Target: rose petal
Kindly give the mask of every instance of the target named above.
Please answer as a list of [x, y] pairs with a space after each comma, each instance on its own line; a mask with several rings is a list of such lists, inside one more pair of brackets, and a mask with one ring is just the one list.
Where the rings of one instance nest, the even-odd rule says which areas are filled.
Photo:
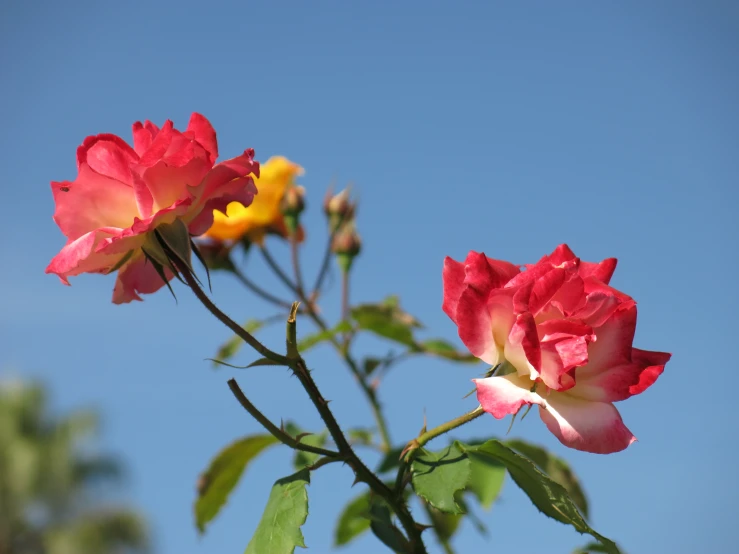
[[218, 157], [218, 149], [216, 133], [208, 119], [198, 113], [193, 113], [189, 121], [185, 134], [188, 138], [192, 138], [198, 142], [205, 150], [208, 154], [208, 158], [212, 166]]
[[654, 383], [663, 371], [666, 363], [672, 357], [669, 353], [644, 351], [634, 348], [631, 357], [631, 363], [616, 366], [597, 373], [582, 375], [578, 372], [576, 386], [567, 392], [580, 398], [604, 402], [613, 402], [620, 401], [642, 392]]
[[546, 405], [540, 405], [540, 417], [549, 429], [564, 445], [577, 450], [602, 454], [614, 453], [625, 449], [637, 439], [625, 426], [617, 409], [611, 403], [589, 401], [574, 397], [567, 393], [558, 393], [554, 392], [545, 397]]
[[536, 324], [533, 315], [528, 312], [517, 315], [509, 333], [504, 350], [505, 359], [513, 365], [521, 376], [530, 375], [534, 378], [538, 378], [541, 367], [541, 355], [540, 344]]
[[74, 240], [87, 233], [103, 227], [127, 228], [132, 224], [134, 217], [139, 215], [133, 189], [126, 184], [95, 172], [86, 164], [81, 164], [76, 180], [72, 182], [51, 183], [56, 209], [53, 218], [67, 238]]
[[109, 237], [117, 234], [122, 230], [113, 228], [105, 228], [92, 231], [67, 243], [57, 255], [52, 260], [44, 272], [56, 274], [64, 284], [69, 285], [68, 277], [84, 273], [105, 273], [121, 259], [122, 255], [114, 254], [97, 253], [96, 249], [100, 243]]
[[463, 291], [458, 303], [455, 316], [459, 337], [473, 355], [492, 365], [499, 363], [499, 352], [493, 336], [491, 313], [488, 309], [486, 297], [473, 288], [469, 287]]
[[464, 282], [465, 276], [464, 264], [456, 261], [449, 257], [445, 257], [442, 277], [443, 281], [443, 300], [442, 309], [456, 324], [456, 316], [457, 306], [461, 295], [466, 286]]
[[517, 413], [523, 405], [542, 404], [543, 400], [539, 395], [530, 391], [534, 383], [529, 379], [513, 373], [507, 375], [473, 380], [476, 386], [478, 400], [483, 409], [498, 419], [502, 419], [507, 415]]
[[[165, 283], [152, 264], [146, 258], [143, 254], [139, 254], [123, 266], [118, 272], [118, 276], [115, 284], [112, 301], [116, 304], [128, 303], [134, 300], [141, 301], [139, 293], [148, 294], [155, 292], [164, 286]], [[174, 276], [169, 269], [163, 268], [168, 281]]]
[[579, 273], [582, 278], [593, 277], [607, 285], [612, 277], [617, 265], [617, 258], [608, 258], [598, 263], [586, 262], [581, 262], [580, 266]]
[[150, 147], [156, 136], [160, 130], [155, 124], [147, 120], [143, 125], [140, 121], [133, 124], [134, 150], [139, 156], [143, 156]]

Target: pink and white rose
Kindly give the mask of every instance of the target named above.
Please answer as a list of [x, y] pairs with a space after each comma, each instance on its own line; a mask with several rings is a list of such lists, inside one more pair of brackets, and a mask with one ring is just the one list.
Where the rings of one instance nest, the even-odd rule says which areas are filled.
[[583, 262], [565, 245], [560, 245], [549, 255], [522, 271], [518, 265], [488, 258], [482, 253], [470, 252], [463, 264], [446, 257], [443, 271], [444, 289], [443, 309], [457, 325], [460, 338], [473, 354], [493, 366], [500, 364], [504, 374], [475, 380], [478, 399], [484, 410], [498, 419], [517, 412], [525, 405], [538, 405], [540, 416], [550, 431], [567, 447], [595, 453], [610, 453], [623, 450], [637, 439], [624, 424], [614, 403], [643, 392], [657, 380], [671, 354], [641, 350], [632, 346], [637, 318], [636, 301], [608, 285], [617, 263], [613, 257], [597, 263]]

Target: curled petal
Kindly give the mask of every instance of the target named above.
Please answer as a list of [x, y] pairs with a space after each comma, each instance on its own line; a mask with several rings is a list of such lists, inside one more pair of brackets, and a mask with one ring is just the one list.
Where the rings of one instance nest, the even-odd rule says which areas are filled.
[[632, 354], [632, 345], [635, 332], [637, 313], [636, 304], [621, 304], [618, 308], [604, 324], [594, 330], [597, 338], [589, 347], [589, 362], [584, 366], [577, 369], [577, 380], [587, 380], [613, 367], [630, 364]]
[[517, 315], [505, 344], [505, 358], [517, 369], [519, 376], [530, 375], [534, 378], [538, 377], [541, 369], [541, 351], [537, 328], [533, 315], [529, 311]]
[[565, 446], [583, 451], [602, 454], [614, 453], [625, 449], [637, 439], [623, 423], [620, 414], [613, 404], [606, 402], [594, 402], [575, 397], [567, 393], [552, 393], [545, 397], [546, 403], [540, 405], [540, 417], [549, 429]]
[[466, 286], [464, 282], [465, 274], [464, 264], [456, 261], [447, 256], [444, 261], [443, 274], [443, 300], [442, 309], [456, 324], [456, 316], [457, 306], [461, 295]]
[[[143, 254], [138, 254], [118, 271], [118, 276], [114, 288], [112, 301], [116, 304], [128, 303], [134, 300], [138, 301], [142, 300], [138, 293], [149, 294], [157, 291], [165, 285], [164, 281], [158, 273], [152, 263], [147, 260]], [[174, 276], [169, 269], [164, 268], [164, 272], [168, 282]]]
[[592, 277], [607, 285], [612, 277], [617, 265], [617, 258], [608, 258], [598, 263], [586, 262], [581, 262], [579, 273], [582, 278]]
[[132, 186], [132, 179], [131, 164], [138, 161], [138, 156], [132, 148], [120, 137], [110, 134], [101, 134], [96, 136], [87, 137], [77, 151], [77, 157], [78, 169], [84, 164], [88, 165], [93, 171], [99, 174]]
[[56, 274], [64, 284], [69, 285], [68, 277], [84, 273], [105, 273], [110, 269], [122, 258], [124, 254], [108, 254], [96, 252], [97, 247], [109, 237], [119, 233], [121, 229], [98, 229], [67, 243], [57, 255], [52, 260], [44, 272]]
[[188, 126], [184, 134], [189, 138], [196, 140], [205, 150], [208, 154], [208, 158], [212, 166], [218, 157], [218, 149], [216, 133], [208, 119], [198, 113], [193, 113], [189, 121]]
[[671, 354], [660, 352], [645, 351], [634, 348], [631, 355], [631, 362], [605, 369], [604, 371], [582, 375], [578, 372], [576, 386], [571, 389], [569, 393], [580, 398], [604, 402], [614, 402], [624, 400], [645, 390], [655, 382], [664, 369], [665, 364], [669, 361]]
[[135, 122], [133, 125], [134, 149], [138, 156], [143, 156], [151, 146], [152, 143], [160, 130], [158, 126], [147, 120], [143, 125], [141, 122]]
[[499, 356], [492, 329], [492, 320], [490, 311], [488, 310], [486, 297], [473, 288], [469, 287], [463, 291], [458, 303], [455, 316], [460, 338], [473, 355], [492, 365], [499, 363]]
[[507, 375], [473, 380], [476, 386], [477, 398], [484, 411], [492, 415], [497, 419], [501, 419], [510, 414], [515, 414], [525, 405], [536, 404], [540, 405], [546, 402], [536, 393], [529, 391], [534, 383], [531, 379], [512, 373]]

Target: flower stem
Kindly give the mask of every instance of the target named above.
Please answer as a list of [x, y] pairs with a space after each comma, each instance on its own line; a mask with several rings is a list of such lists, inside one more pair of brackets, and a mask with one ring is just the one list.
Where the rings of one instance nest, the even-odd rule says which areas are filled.
[[[381, 450], [386, 453], [390, 450], [392, 445], [388, 430], [387, 423], [382, 412], [380, 404], [375, 390], [367, 381], [350, 352], [333, 336], [329, 340], [339, 354], [344, 360], [368, 401], [370, 405], [377, 427], [381, 442]], [[316, 312], [313, 304], [303, 296], [300, 300], [306, 303], [306, 313], [322, 331], [328, 330], [328, 326], [318, 313]]]
[[413, 442], [417, 443], [418, 448], [422, 447], [433, 439], [473, 420], [479, 417], [485, 413], [481, 406], [479, 406], [473, 410], [454, 419], [444, 423], [425, 432], [418, 436]]
[[194, 276], [184, 263], [179, 260], [173, 260], [183, 279], [198, 299], [212, 314], [261, 355], [279, 364], [289, 366], [291, 360], [285, 356], [274, 352], [265, 346], [241, 326], [230, 318], [215, 305], [205, 293], [199, 285]]
[[407, 483], [405, 480], [405, 474], [416, 453], [424, 446], [433, 439], [467, 423], [479, 417], [485, 413], [480, 405], [477, 408], [465, 414], [422, 433], [416, 438], [410, 441], [406, 446], [401, 456], [402, 459], [397, 474], [393, 493], [401, 497], [401, 493]]
[[[328, 405], [328, 401], [322, 396], [302, 357], [287, 357], [271, 351], [215, 306], [198, 284], [190, 270], [181, 260], [173, 260], [182, 277], [201, 302], [212, 314], [263, 356], [280, 364], [290, 367], [307, 393], [326, 426], [343, 459], [354, 471], [357, 481], [366, 483], [374, 493], [383, 498], [397, 516], [406, 532], [410, 543], [410, 550], [408, 554], [427, 554], [421, 536], [421, 531], [412, 516], [403, 498], [398, 496], [375, 474], [358, 457], [347, 440]], [[228, 384], [244, 408], [262, 424], [274, 435], [275, 430], [280, 431], [249, 402], [235, 383], [232, 379]], [[288, 350], [292, 350], [290, 342], [295, 342], [295, 336], [290, 329], [291, 323], [294, 329], [295, 306], [290, 316], [293, 321], [288, 321]], [[334, 454], [330, 451], [325, 451], [327, 455]]]
[[[342, 270], [341, 290], [342, 288], [341, 305], [341, 321], [349, 321], [349, 270]], [[350, 337], [350, 331], [346, 331], [343, 335], [342, 344], [343, 342], [343, 349], [348, 349]]]
[[291, 257], [295, 279], [296, 289], [300, 296], [305, 296], [301, 269], [299, 261], [299, 247], [297, 239], [297, 231], [295, 231], [290, 234], [289, 243], [290, 243]]
[[271, 303], [284, 308], [289, 308], [291, 304], [290, 303], [280, 299], [260, 287], [248, 278], [238, 267], [234, 266], [232, 272], [240, 282], [258, 296]]
[[229, 387], [236, 398], [245, 410], [279, 441], [294, 449], [321, 455], [327, 459], [334, 460], [342, 457], [340, 453], [302, 443], [278, 427], [265, 416], [249, 401], [236, 381], [232, 378], [228, 382]]
[[299, 296], [297, 287], [285, 273], [263, 244], [259, 248], [261, 253], [267, 264], [273, 271], [286, 287]]
[[313, 287], [311, 295], [311, 298], [317, 298], [325, 278], [328, 273], [332, 250], [332, 245], [335, 234], [335, 232], [331, 232], [327, 243], [322, 262]]

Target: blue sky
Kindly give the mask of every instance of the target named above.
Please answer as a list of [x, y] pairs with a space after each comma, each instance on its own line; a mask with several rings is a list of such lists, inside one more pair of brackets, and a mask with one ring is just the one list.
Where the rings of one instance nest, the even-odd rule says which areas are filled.
[[[319, 208], [327, 184], [353, 182], [360, 199], [359, 227], [365, 241], [353, 288], [353, 301], [375, 301], [392, 292], [427, 326], [427, 335], [456, 339], [456, 329], [441, 311], [441, 266], [445, 255], [461, 259], [471, 249], [516, 262], [532, 262], [565, 241], [584, 259], [620, 258], [613, 284], [640, 302], [635, 346], [674, 353], [657, 385], [618, 407], [639, 442], [620, 454], [600, 456], [565, 450], [534, 416], [518, 423], [511, 434], [545, 445], [569, 459], [586, 487], [596, 529], [620, 542], [629, 553], [726, 551], [734, 545], [737, 437], [733, 381], [724, 375], [735, 370], [737, 231], [739, 6], [731, 2], [386, 2], [307, 1], [211, 3], [196, 2], [6, 2], [0, 10], [1, 166], [0, 373], [40, 376], [52, 386], [56, 408], [97, 405], [106, 419], [102, 444], [125, 457], [131, 471], [124, 496], [151, 516], [159, 554], [238, 552], [246, 546], [274, 480], [290, 472], [288, 451], [276, 447], [254, 463], [220, 517], [200, 539], [190, 515], [196, 478], [214, 452], [239, 436], [260, 431], [230, 396], [225, 382], [233, 373], [270, 418], [296, 419], [309, 429], [320, 425], [296, 381], [281, 371], [213, 370], [205, 360], [229, 334], [177, 284], [178, 304], [165, 291], [124, 307], [110, 304], [113, 278], [82, 276], [65, 288], [42, 270], [65, 241], [53, 222], [49, 181], [75, 177], [75, 149], [87, 135], [111, 131], [129, 140], [133, 121], [170, 119], [183, 128], [192, 110], [206, 114], [217, 130], [222, 158], [254, 146], [259, 160], [280, 153], [305, 166], [308, 197], [306, 272], [316, 270], [326, 234]], [[398, 444], [416, 435], [425, 414], [433, 425], [473, 408], [474, 399], [461, 400], [482, 368], [421, 359], [396, 367], [380, 389]], [[586, 538], [541, 516], [508, 481], [499, 504], [483, 516], [492, 534], [483, 539], [467, 525], [455, 543], [458, 551], [568, 552]], [[343, 503], [353, 495], [349, 470], [331, 466], [315, 473], [309, 491], [311, 512], [304, 533], [311, 552], [329, 552], [333, 523]], [[317, 348], [307, 358], [323, 391], [346, 427], [371, 421], [352, 380], [328, 349]], [[214, 283], [215, 299], [237, 319], [270, 315], [272, 310], [222, 275]], [[504, 435], [508, 424], [485, 416], [458, 433], [459, 437]], [[256, 258], [247, 270], [267, 287], [280, 289]], [[368, 535], [343, 550], [348, 553], [377, 552]], [[338, 282], [335, 278], [323, 309], [336, 318]], [[280, 345], [280, 329], [260, 335], [267, 343]], [[285, 258], [283, 244], [271, 243], [276, 255]]]

